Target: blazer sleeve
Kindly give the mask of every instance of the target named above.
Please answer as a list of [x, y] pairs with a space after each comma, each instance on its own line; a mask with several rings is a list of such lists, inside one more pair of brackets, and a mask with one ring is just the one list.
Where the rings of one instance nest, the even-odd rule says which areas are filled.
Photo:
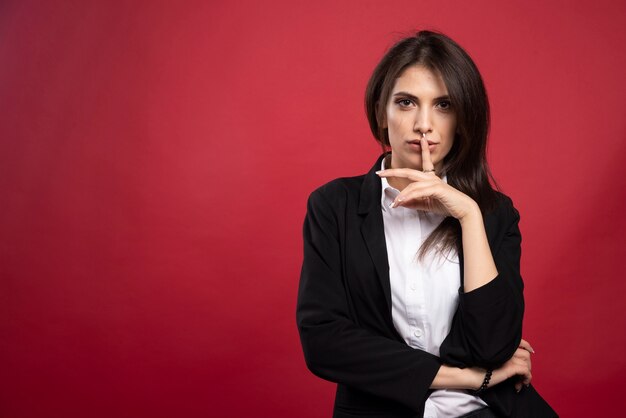
[[493, 369], [498, 367], [510, 359], [518, 347], [522, 336], [522, 322], [524, 310], [523, 283], [520, 273], [521, 237], [519, 226], [519, 214], [508, 197], [501, 195], [500, 204], [494, 213], [485, 219], [485, 226], [490, 237], [490, 244], [498, 274], [491, 282], [466, 294], [460, 289], [459, 305], [451, 326], [451, 331], [442, 344], [440, 352], [442, 361], [447, 364], [459, 367], [476, 366]]
[[416, 411], [421, 411], [429, 393], [429, 388], [441, 364], [439, 358], [423, 351], [413, 349], [402, 342], [373, 332], [358, 325], [351, 316], [343, 274], [341, 248], [338, 215], [339, 209], [334, 208], [319, 189], [310, 196], [303, 230], [304, 242], [304, 257], [299, 286], [296, 317], [305, 359], [308, 367], [315, 375], [327, 380], [347, 385], [371, 394], [401, 403]]

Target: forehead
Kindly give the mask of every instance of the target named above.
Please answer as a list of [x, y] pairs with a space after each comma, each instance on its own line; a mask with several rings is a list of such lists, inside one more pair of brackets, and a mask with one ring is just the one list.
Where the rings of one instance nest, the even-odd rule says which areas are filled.
[[422, 65], [412, 65], [404, 69], [396, 79], [392, 91], [392, 95], [400, 91], [410, 93], [416, 96], [429, 95], [440, 96], [448, 94], [447, 88], [443, 79], [439, 72], [430, 69]]

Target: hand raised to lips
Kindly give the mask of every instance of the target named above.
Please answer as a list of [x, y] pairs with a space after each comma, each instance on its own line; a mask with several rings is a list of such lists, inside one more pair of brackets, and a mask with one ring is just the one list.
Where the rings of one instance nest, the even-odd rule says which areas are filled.
[[436, 175], [425, 134], [420, 140], [422, 159], [422, 171], [407, 168], [389, 169], [376, 172], [380, 177], [391, 178], [403, 178], [411, 182], [403, 188], [392, 204], [391, 209], [400, 206], [450, 216], [461, 219], [479, 206], [470, 197], [449, 185]]

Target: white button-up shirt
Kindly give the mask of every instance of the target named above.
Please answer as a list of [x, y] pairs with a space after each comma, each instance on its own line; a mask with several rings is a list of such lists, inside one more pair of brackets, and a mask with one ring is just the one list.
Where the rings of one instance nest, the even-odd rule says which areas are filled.
[[[419, 249], [427, 237], [445, 219], [441, 215], [400, 207], [392, 208], [388, 207], [399, 193], [397, 189], [391, 187], [386, 179], [382, 178], [382, 191], [381, 202], [389, 266], [392, 308], [392, 317], [395, 328], [409, 346], [439, 356], [441, 344], [449, 332], [452, 320], [458, 304], [460, 281], [460, 273], [458, 255], [454, 252], [445, 256], [435, 251], [428, 252], [422, 261], [417, 256]], [[434, 391], [426, 401], [424, 418], [456, 417], [486, 406], [482, 400], [466, 391], [445, 389]], [[385, 159], [381, 167], [384, 169]]]

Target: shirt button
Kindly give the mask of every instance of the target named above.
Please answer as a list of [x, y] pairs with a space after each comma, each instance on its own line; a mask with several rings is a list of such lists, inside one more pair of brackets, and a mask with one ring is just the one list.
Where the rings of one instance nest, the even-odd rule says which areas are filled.
[[416, 287], [415, 283], [413, 283], [410, 285], [410, 289], [412, 290], [416, 290]]
[[418, 329], [415, 331], [414, 332], [414, 336], [418, 338], [420, 338], [422, 335], [422, 331]]

